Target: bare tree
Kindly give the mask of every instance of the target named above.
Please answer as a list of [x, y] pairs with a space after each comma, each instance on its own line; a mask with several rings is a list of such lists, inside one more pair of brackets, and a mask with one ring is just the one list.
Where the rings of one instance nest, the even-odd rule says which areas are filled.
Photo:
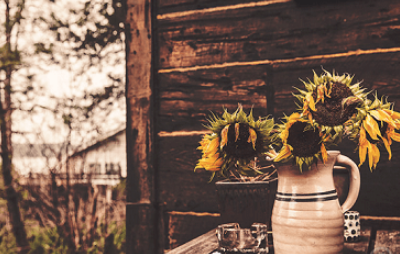
[[12, 45], [11, 39], [13, 31], [18, 25], [22, 17], [22, 10], [24, 9], [25, 3], [23, 0], [19, 1], [16, 6], [13, 15], [9, 0], [4, 0], [5, 8], [5, 36], [6, 40], [0, 51], [1, 58], [0, 65], [0, 71], [5, 73], [5, 77], [2, 81], [2, 86], [0, 92], [0, 122], [1, 144], [2, 171], [4, 184], [6, 191], [7, 206], [12, 226], [12, 229], [16, 239], [19, 253], [28, 253], [29, 249], [29, 244], [27, 240], [26, 232], [22, 220], [16, 191], [13, 185], [12, 166], [12, 147], [11, 143], [12, 131], [12, 102], [11, 98], [12, 94], [12, 76], [15, 69], [20, 63], [20, 57], [17, 47]]

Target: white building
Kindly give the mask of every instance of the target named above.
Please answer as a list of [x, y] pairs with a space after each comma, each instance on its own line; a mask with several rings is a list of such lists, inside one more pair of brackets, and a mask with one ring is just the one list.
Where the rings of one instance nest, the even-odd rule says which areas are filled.
[[88, 146], [75, 152], [66, 160], [65, 151], [65, 147], [61, 145], [38, 145], [20, 144], [14, 145], [14, 151], [13, 164], [16, 171], [22, 178], [21, 184], [29, 178], [35, 182], [45, 182], [50, 176], [50, 172], [56, 173], [56, 178], [60, 184], [66, 179], [67, 167], [68, 163], [71, 184], [80, 183], [90, 183], [97, 186], [115, 186], [120, 182], [121, 178], [125, 178], [127, 174], [126, 157], [126, 141], [125, 128], [94, 142]]
[[85, 181], [89, 180], [95, 185], [109, 185], [113, 186], [119, 183], [121, 178], [125, 178], [127, 174], [126, 155], [126, 131], [124, 129], [118, 131], [111, 135], [77, 152], [70, 156], [69, 165], [71, 174], [74, 175], [73, 179]]

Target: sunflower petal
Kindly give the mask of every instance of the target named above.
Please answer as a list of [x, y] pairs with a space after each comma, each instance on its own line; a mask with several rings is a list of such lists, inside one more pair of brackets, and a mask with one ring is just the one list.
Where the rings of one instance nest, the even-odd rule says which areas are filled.
[[368, 150], [369, 150], [368, 154], [369, 158], [369, 166], [371, 170], [376, 168], [377, 163], [379, 162], [380, 154], [378, 147], [376, 145], [369, 143]]
[[391, 139], [392, 139], [397, 142], [400, 142], [400, 134], [393, 131], [390, 135]]
[[283, 146], [277, 157], [275, 157], [274, 161], [277, 162], [281, 161], [281, 160], [286, 158], [290, 156], [291, 154], [291, 150], [289, 145], [284, 145], [286, 146]]
[[[370, 169], [375, 169], [377, 164], [378, 164], [380, 156], [381, 155], [377, 146], [373, 144], [370, 143], [369, 148], [368, 146], [369, 153], [368, 151], [369, 161], [369, 165]], [[371, 168], [371, 163], [372, 163], [372, 167]], [[372, 159], [372, 162], [371, 161]]]
[[312, 93], [308, 93], [305, 97], [305, 100], [304, 105], [310, 108], [311, 110], [316, 111], [314, 99], [312, 95]]
[[394, 127], [396, 126], [395, 122], [392, 118], [390, 114], [383, 110], [371, 110], [370, 113], [375, 119], [386, 122], [387, 123]]
[[250, 134], [247, 142], [250, 143], [251, 141], [253, 149], [256, 150], [256, 148], [257, 134], [254, 129], [250, 128], [249, 129], [249, 134]]
[[383, 109], [383, 111], [384, 111], [390, 115], [392, 119], [396, 120], [400, 119], [400, 113], [389, 109]]
[[228, 135], [228, 129], [230, 125], [226, 125], [221, 132], [221, 136], [220, 149], [223, 149], [224, 146], [227, 145], [228, 138], [227, 133]]
[[321, 100], [323, 104], [324, 102], [324, 94], [326, 89], [324, 85], [319, 85], [317, 89], [317, 98], [316, 103], [317, 103]]
[[327, 162], [328, 156], [326, 148], [324, 144], [322, 142], [321, 147], [321, 153], [324, 164], [325, 163]]
[[368, 146], [369, 142], [366, 138], [366, 132], [364, 128], [362, 128], [360, 129], [359, 146], [359, 161], [360, 159], [359, 167], [365, 162], [367, 151]]
[[392, 155], [389, 141], [385, 138], [383, 137], [382, 136], [382, 140], [385, 146], [385, 147], [389, 154], [389, 160], [391, 160]]
[[372, 139], [377, 140], [378, 140], [378, 136], [382, 136], [381, 135], [378, 124], [368, 113], [364, 121], [363, 122], [363, 126], [368, 133]]
[[238, 139], [239, 135], [239, 125], [240, 127], [239, 123], [236, 123], [235, 126], [235, 143]]

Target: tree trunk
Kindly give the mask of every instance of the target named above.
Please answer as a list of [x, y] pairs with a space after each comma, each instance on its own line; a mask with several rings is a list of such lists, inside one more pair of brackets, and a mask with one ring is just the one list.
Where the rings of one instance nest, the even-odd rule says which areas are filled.
[[65, 233], [67, 244], [69, 248], [69, 253], [74, 253], [76, 249], [74, 232], [73, 227], [72, 214], [70, 201], [71, 199], [70, 197], [71, 193], [70, 172], [70, 168], [68, 154], [69, 156], [69, 145], [71, 141], [71, 127], [69, 124], [68, 142], [69, 142], [66, 147], [66, 184], [65, 203], [65, 207], [66, 211], [65, 216], [65, 221], [64, 225]]
[[[0, 96], [0, 121], [1, 143], [1, 147], [2, 169], [4, 185], [6, 192], [7, 206], [14, 236], [15, 236], [19, 254], [29, 253], [30, 247], [27, 238], [19, 207], [17, 193], [13, 185], [12, 168], [12, 152], [11, 137], [12, 133], [11, 128], [12, 121], [11, 120], [12, 109], [11, 104], [11, 78], [14, 67], [12, 63], [9, 63], [5, 68], [6, 76], [4, 83], [4, 88]], [[10, 17], [10, 9], [8, 1], [6, 1], [6, 21], [5, 25], [6, 29], [6, 58], [13, 58], [13, 53], [11, 49], [11, 29], [12, 29]]]

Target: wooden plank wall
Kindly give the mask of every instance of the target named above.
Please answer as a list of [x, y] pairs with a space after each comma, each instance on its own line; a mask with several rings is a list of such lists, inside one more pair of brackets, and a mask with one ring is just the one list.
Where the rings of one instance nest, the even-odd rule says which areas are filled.
[[[231, 111], [236, 110], [238, 101], [248, 110], [253, 107], [256, 115], [266, 116], [270, 114], [277, 118], [294, 110], [293, 86], [303, 86], [299, 79], [313, 78], [312, 70], [322, 74], [322, 67], [329, 71], [334, 70], [341, 74], [345, 72], [355, 75], [355, 80], [363, 80], [363, 86], [372, 89], [377, 89], [379, 95], [387, 95], [395, 104], [395, 110], [400, 110], [400, 2], [388, 0], [307, 1], [277, 0], [157, 0], [156, 36], [157, 54], [154, 61], [157, 68], [155, 75], [156, 106], [156, 155], [158, 178], [157, 188], [160, 202], [164, 203], [167, 212], [218, 212], [214, 185], [208, 183], [210, 175], [206, 172], [192, 172], [197, 160], [201, 155], [196, 149], [204, 131], [203, 125], [210, 110], [221, 114], [223, 105]], [[393, 161], [387, 161], [387, 153], [383, 153], [377, 170], [371, 174], [366, 164], [360, 168], [362, 177], [361, 192], [354, 209], [365, 215], [400, 216], [400, 165], [400, 144], [393, 144]], [[347, 142], [337, 148], [358, 163], [357, 155]], [[199, 234], [194, 228], [190, 233]]]

